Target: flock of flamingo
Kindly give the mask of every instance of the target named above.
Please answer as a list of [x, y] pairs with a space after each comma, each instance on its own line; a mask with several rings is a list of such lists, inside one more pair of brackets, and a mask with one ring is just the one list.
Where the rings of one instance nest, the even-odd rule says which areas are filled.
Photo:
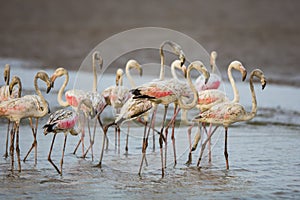
[[[83, 158], [90, 150], [93, 159], [93, 147], [97, 123], [102, 128], [103, 136], [102, 147], [98, 166], [101, 167], [104, 151], [108, 144], [107, 134], [109, 127], [115, 127], [116, 143], [120, 147], [120, 128], [123, 123], [135, 120], [143, 124], [144, 128], [142, 146], [142, 157], [138, 173], [140, 175], [146, 159], [146, 152], [151, 129], [153, 133], [153, 146], [155, 142], [155, 135], [160, 136], [158, 141], [160, 150], [162, 178], [166, 167], [168, 138], [168, 128], [172, 128], [171, 135], [174, 157], [174, 164], [176, 164], [175, 120], [181, 109], [181, 120], [188, 126], [187, 130], [189, 141], [189, 153], [187, 165], [192, 163], [192, 153], [197, 147], [203, 133], [208, 134], [202, 145], [197, 166], [200, 166], [200, 162], [207, 144], [209, 149], [209, 160], [211, 160], [210, 139], [220, 124], [225, 128], [225, 139], [224, 152], [226, 163], [226, 169], [229, 169], [227, 146], [228, 129], [231, 124], [242, 121], [248, 121], [255, 117], [257, 110], [257, 104], [253, 81], [255, 77], [259, 79], [263, 90], [266, 84], [266, 79], [261, 69], [256, 69], [251, 72], [249, 81], [252, 98], [252, 109], [249, 113], [239, 102], [240, 96], [232, 75], [232, 69], [239, 71], [244, 82], [248, 73], [240, 61], [232, 61], [228, 67], [228, 77], [234, 93], [233, 100], [228, 99], [225, 93], [219, 89], [221, 82], [221, 77], [216, 74], [216, 60], [217, 54], [214, 50], [210, 56], [210, 62], [211, 68], [210, 72], [201, 61], [193, 61], [186, 68], [185, 64], [185, 55], [181, 47], [173, 41], [164, 41], [160, 47], [160, 54], [161, 62], [160, 77], [144, 84], [137, 86], [130, 74], [130, 69], [136, 69], [142, 76], [142, 68], [136, 60], [129, 60], [126, 65], [126, 75], [131, 85], [130, 89], [123, 85], [123, 69], [118, 69], [116, 75], [116, 83], [101, 92], [97, 92], [97, 77], [96, 66], [102, 67], [103, 61], [97, 50], [92, 55], [92, 64], [94, 75], [93, 90], [87, 91], [74, 89], [65, 91], [69, 78], [68, 70], [61, 68], [57, 68], [50, 78], [46, 72], [42, 71], [37, 72], [34, 79], [35, 95], [29, 95], [21, 96], [22, 86], [20, 78], [15, 75], [10, 83], [10, 65], [6, 65], [4, 71], [4, 79], [6, 84], [0, 88], [0, 116], [8, 119], [5, 158], [10, 157], [11, 161], [11, 170], [14, 171], [14, 152], [16, 152], [19, 172], [21, 169], [21, 164], [19, 142], [19, 129], [21, 119], [28, 118], [31, 127], [34, 140], [28, 152], [23, 159], [24, 163], [31, 151], [35, 149], [35, 165], [37, 161], [37, 141], [38, 119], [48, 116], [49, 106], [38, 85], [38, 79], [42, 80], [47, 86], [47, 94], [52, 89], [57, 78], [65, 77], [64, 81], [59, 90], [57, 100], [61, 107], [72, 107], [72, 109], [64, 108], [51, 113], [47, 122], [43, 126], [44, 134], [53, 133], [53, 137], [48, 156], [48, 160], [60, 175], [62, 175], [64, 155], [68, 133], [75, 135], [82, 134], [74, 151], [75, 154], [81, 144]], [[64, 140], [60, 168], [52, 161], [51, 156], [56, 136], [60, 132], [64, 132]], [[178, 57], [171, 65], [172, 78], [165, 79], [165, 61], [163, 49], [167, 44]], [[111, 106], [115, 111], [116, 115], [114, 121], [104, 124], [101, 119], [101, 114], [107, 106]], [[159, 130], [155, 125], [157, 110], [159, 105], [164, 105], [163, 119]], [[187, 115], [188, 109], [199, 108], [199, 114], [189, 121]], [[167, 122], [166, 117], [169, 105], [174, 103], [174, 113], [171, 119]], [[84, 147], [85, 130], [87, 124], [90, 141], [88, 148]], [[192, 69], [202, 74], [193, 83], [191, 75]], [[198, 129], [192, 145], [191, 135], [192, 127], [197, 124]], [[180, 69], [186, 80], [178, 79], [176, 69]], [[92, 136], [90, 126], [90, 120], [94, 120], [94, 130]], [[128, 151], [128, 131], [126, 141], [126, 151]], [[9, 155], [8, 150], [9, 137], [10, 141]], [[205, 127], [209, 123], [209, 130]], [[62, 99], [65, 94], [65, 100]], [[33, 121], [35, 118], [35, 126]]]

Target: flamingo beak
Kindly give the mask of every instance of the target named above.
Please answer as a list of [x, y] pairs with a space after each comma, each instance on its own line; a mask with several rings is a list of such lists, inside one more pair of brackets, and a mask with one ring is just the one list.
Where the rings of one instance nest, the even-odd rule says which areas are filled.
[[52, 88], [54, 87], [54, 83], [57, 77], [58, 76], [52, 75], [50, 78], [50, 83], [52, 84], [50, 84]]
[[263, 78], [261, 82], [262, 82], [262, 89], [263, 91], [265, 87], [267, 82], [265, 82], [267, 81]]
[[46, 84], [48, 85], [47, 88], [46, 93], [48, 94], [50, 91], [52, 87], [52, 82], [48, 83], [50, 84]]
[[246, 78], [247, 74], [247, 70], [242, 66], [240, 66], [240, 70], [242, 75], [242, 80], [243, 82]]
[[180, 62], [181, 67], [182, 66], [184, 65], [185, 61], [185, 56], [182, 51], [179, 57], [180, 59], [181, 64]]
[[245, 81], [247, 75], [247, 71], [245, 71], [247, 70], [243, 71], [242, 76], [242, 81]]
[[205, 83], [206, 85], [210, 77], [210, 73], [207, 71], [206, 70], [205, 77]]

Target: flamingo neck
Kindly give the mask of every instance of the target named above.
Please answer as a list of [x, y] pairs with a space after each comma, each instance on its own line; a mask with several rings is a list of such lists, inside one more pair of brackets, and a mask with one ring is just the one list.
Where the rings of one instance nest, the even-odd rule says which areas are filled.
[[67, 101], [63, 101], [62, 97], [67, 84], [68, 84], [69, 78], [68, 72], [64, 73], [65, 77], [66, 76], [65, 80], [58, 93], [57, 100], [60, 105], [64, 107], [69, 106], [69, 103]]
[[40, 112], [40, 115], [43, 116], [47, 114], [48, 112], [48, 105], [38, 86], [37, 80], [40, 78], [37, 76], [35, 76], [34, 83], [34, 85], [36, 93], [40, 98], [44, 109]]
[[97, 80], [98, 82], [97, 77], [96, 62], [95, 55], [93, 54], [92, 64], [93, 74], [93, 79], [94, 77], [93, 82], [93, 90], [91, 91], [96, 92], [97, 92]]
[[228, 68], [228, 78], [230, 82], [234, 93], [234, 97], [232, 101], [232, 102], [236, 103], [239, 102], [240, 98], [239, 93], [234, 80], [232, 74], [232, 70], [233, 66], [231, 64]]
[[161, 46], [160, 50], [161, 62], [160, 74], [160, 78], [158, 79], [163, 80], [164, 80], [164, 72], [165, 74], [164, 69], [164, 56], [163, 49]]
[[125, 70], [126, 76], [132, 88], [135, 88], [136, 86], [136, 85], [130, 73], [130, 69], [135, 67], [132, 65], [128, 65], [127, 63]]
[[188, 84], [190, 87], [193, 93], [193, 100], [192, 102], [188, 104], [189, 103], [185, 104], [181, 99], [181, 98], [178, 99], [178, 103], [181, 109], [189, 110], [196, 106], [196, 105], [198, 101], [198, 92], [195, 87], [191, 80], [191, 78], [190, 71], [195, 68], [193, 65], [189, 67], [188, 66], [187, 75], [187, 80]]
[[177, 75], [176, 72], [176, 68], [179, 69], [181, 68], [179, 66], [174, 64], [175, 63], [172, 63], [171, 68], [171, 73], [173, 78], [177, 80], [179, 80]]
[[254, 118], [257, 112], [257, 103], [256, 96], [253, 83], [253, 79], [254, 75], [252, 74], [250, 78], [250, 88], [252, 99], [252, 108], [251, 112], [247, 113], [246, 117], [245, 115], [245, 120], [250, 120]]

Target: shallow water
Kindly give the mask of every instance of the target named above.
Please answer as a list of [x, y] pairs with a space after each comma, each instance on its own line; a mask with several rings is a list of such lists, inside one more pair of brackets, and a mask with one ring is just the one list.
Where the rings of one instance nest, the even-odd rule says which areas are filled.
[[[223, 153], [224, 137], [223, 128], [219, 128], [212, 140], [212, 163], [208, 163], [206, 151], [200, 170], [195, 166], [199, 153], [199, 147], [193, 154], [193, 163], [189, 168], [185, 164], [188, 154], [188, 141], [185, 126], [180, 126], [176, 131], [177, 166], [173, 168], [173, 155], [171, 141], [169, 140], [166, 174], [165, 178], [161, 178], [159, 149], [157, 143], [155, 151], [152, 150], [152, 137], [149, 141], [147, 152], [148, 166], [143, 168], [141, 178], [137, 174], [141, 157], [141, 149], [143, 129], [139, 124], [131, 125], [129, 141], [129, 154], [125, 155], [124, 147], [127, 127], [124, 123], [121, 136], [121, 146], [119, 152], [115, 145], [113, 129], [109, 131], [109, 146], [104, 155], [102, 168], [97, 168], [102, 142], [102, 132], [97, 132], [94, 149], [95, 155], [93, 162], [89, 153], [86, 159], [81, 159], [81, 147], [76, 156], [72, 154], [79, 137], [69, 136], [64, 160], [63, 175], [59, 175], [47, 160], [52, 135], [43, 136], [41, 128], [38, 129], [38, 162], [35, 167], [32, 153], [28, 161], [22, 164], [22, 172], [10, 173], [10, 159], [0, 158], [0, 198], [21, 199], [29, 198], [38, 199], [97, 199], [101, 198], [154, 199], [160, 198], [165, 199], [219, 199], [230, 198], [247, 199], [276, 198], [295, 199], [300, 197], [300, 145], [300, 107], [298, 103], [300, 95], [297, 88], [287, 86], [267, 85], [264, 91], [256, 87], [259, 110], [256, 118], [246, 123], [238, 123], [229, 128], [228, 148], [230, 169], [226, 171]], [[32, 136], [27, 120], [23, 120], [20, 131], [21, 158], [23, 158], [32, 141]], [[52, 158], [58, 166], [60, 161], [63, 139], [63, 134], [57, 136]], [[250, 111], [251, 107], [248, 84], [239, 84], [241, 96], [241, 101]], [[1, 120], [3, 140], [0, 141], [0, 154], [4, 154], [6, 128], [5, 120]], [[50, 103], [52, 111], [57, 108], [56, 96], [53, 92], [46, 97]], [[26, 93], [32, 93], [32, 79], [23, 79], [26, 75], [22, 76]], [[225, 84], [226, 91], [231, 95], [229, 85]], [[45, 118], [40, 121], [40, 128], [47, 119]], [[111, 112], [107, 111], [104, 116], [111, 117]], [[102, 79], [114, 79], [110, 76], [106, 76]], [[28, 70], [23, 73], [31, 73], [35, 70]], [[76, 74], [71, 73], [72, 77]]]

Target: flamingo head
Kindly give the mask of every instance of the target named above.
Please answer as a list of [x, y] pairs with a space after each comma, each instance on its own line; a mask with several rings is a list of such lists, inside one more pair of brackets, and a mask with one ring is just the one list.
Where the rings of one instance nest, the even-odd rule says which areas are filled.
[[4, 70], [4, 80], [7, 86], [9, 84], [10, 74], [10, 65], [8, 64], [6, 64]]
[[190, 75], [190, 70], [193, 68], [197, 70], [202, 73], [204, 78], [205, 78], [205, 84], [207, 83], [210, 77], [210, 74], [207, 69], [201, 61], [196, 61], [192, 62], [189, 66], [187, 72], [188, 76], [190, 76], [189, 73]]
[[21, 97], [22, 86], [20, 78], [17, 76], [13, 76], [11, 83], [9, 85], [9, 94], [12, 95], [14, 86], [17, 85], [19, 86], [18, 95], [18, 97]]
[[39, 71], [36, 75], [36, 77], [40, 79], [45, 82], [47, 86], [46, 93], [49, 93], [52, 87], [52, 84], [47, 73], [43, 71]]
[[95, 51], [92, 56], [93, 62], [97, 61], [99, 64], [100, 69], [102, 69], [103, 64], [103, 60], [101, 56], [100, 57], [100, 52], [99, 51]]
[[54, 87], [54, 83], [56, 79], [56, 78], [60, 77], [64, 75], [68, 75], [68, 71], [66, 69], [62, 68], [57, 68], [53, 74], [50, 78], [51, 85], [52, 89]]
[[116, 73], [116, 86], [120, 86], [119, 85], [121, 86], [122, 84], [123, 72], [124, 74], [123, 70], [119, 68]]
[[233, 68], [239, 71], [240, 71], [240, 72], [242, 75], [242, 81], [243, 81], [245, 80], [247, 75], [247, 71], [244, 66], [243, 66], [241, 62], [237, 61], [234, 61], [230, 63], [228, 70], [230, 70], [230, 68]]
[[262, 90], [264, 89], [267, 83], [266, 77], [264, 75], [263, 71], [259, 69], [256, 69], [251, 72], [251, 77], [254, 76], [255, 76], [261, 79], [260, 80], [262, 86]]

